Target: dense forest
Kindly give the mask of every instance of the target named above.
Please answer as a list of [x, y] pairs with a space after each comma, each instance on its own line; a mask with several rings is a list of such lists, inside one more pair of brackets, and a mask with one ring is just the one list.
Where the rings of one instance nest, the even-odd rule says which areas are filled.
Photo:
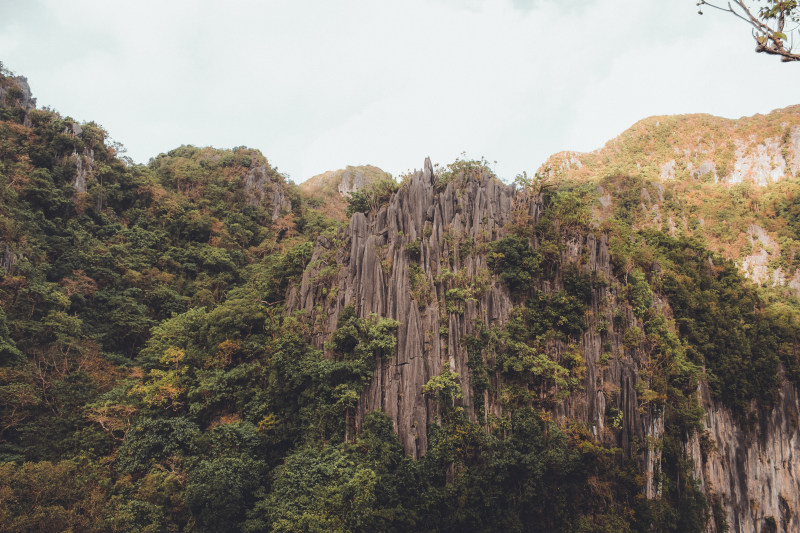
[[[553, 173], [518, 177], [515, 195], [538, 205], [536, 220], [513, 215], [498, 239], [460, 239], [435, 282], [424, 277], [425, 237], [402, 237], [413, 301], [422, 309], [438, 301], [444, 317], [436, 335], [447, 339], [448, 316], [460, 316], [490, 289], [509, 294], [514, 306], [503, 324], [474, 324], [460, 344], [469, 354], [468, 378], [446, 365], [419, 390], [435, 414], [427, 428], [427, 453], [413, 459], [401, 445], [392, 418], [379, 410], [358, 415], [359, 400], [380, 366], [391, 360], [397, 348], [400, 318], [366, 313], [353, 303], [340, 308], [333, 333], [317, 344], [314, 315], [286, 304], [310, 271], [325, 302], [337, 300], [338, 261], [320, 254], [320, 243], [344, 244], [351, 217], [373, 217], [418, 176], [394, 180], [381, 174], [347, 197], [345, 214], [288, 182], [258, 150], [179, 147], [140, 165], [123, 158], [102, 127], [31, 106], [27, 86], [5, 70], [0, 81], [0, 531], [584, 531], [723, 531], [730, 527], [720, 500], [703, 490], [686, 455], [686, 443], [695, 435], [708, 451], [715, 446], [705, 430], [699, 383], [746, 428], [758, 428], [760, 413], [775, 406], [783, 383], [800, 381], [800, 302], [786, 286], [754, 283], [698, 224], [676, 232], [650, 224], [639, 194], [652, 183], [614, 167], [591, 179]], [[626, 419], [616, 390], [608, 390], [603, 433], [593, 432], [588, 421], [557, 416], [557, 406], [585, 390], [588, 363], [579, 348], [589, 330], [602, 341], [599, 369], [626, 358], [636, 361], [637, 409], [660, 415], [665, 423], [657, 442], [622, 442]], [[797, 266], [800, 184], [793, 178], [760, 193], [752, 191], [735, 208], [746, 212], [757, 195], [759, 210], [780, 216], [784, 247], [774, 254], [785, 268]], [[611, 256], [611, 275], [591, 269], [584, 260], [565, 260], [568, 243], [577, 235], [606, 240]], [[486, 162], [460, 160], [435, 171], [436, 191], [465, 186], [481, 176], [496, 180]], [[655, 494], [646, 495], [647, 475], [640, 451], [650, 446], [661, 451]], [[470, 255], [487, 266], [475, 274], [458, 268]], [[671, 200], [678, 210], [693, 197], [676, 190]], [[501, 412], [487, 412], [485, 398], [497, 396]], [[612, 205], [598, 216], [601, 196], [608, 193]]]

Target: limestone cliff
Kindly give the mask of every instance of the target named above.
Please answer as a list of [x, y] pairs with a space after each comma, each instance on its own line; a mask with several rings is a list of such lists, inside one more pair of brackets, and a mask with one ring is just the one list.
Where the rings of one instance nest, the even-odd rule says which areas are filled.
[[[524, 303], [521, 295], [513, 294], [489, 269], [487, 245], [508, 235], [509, 222], [535, 225], [542, 215], [543, 198], [504, 185], [486, 171], [463, 173], [441, 182], [427, 159], [423, 170], [412, 176], [385, 206], [373, 212], [353, 214], [349, 226], [333, 240], [320, 236], [300, 286], [289, 290], [288, 309], [305, 311], [313, 330], [313, 343], [321, 348], [336, 327], [338, 314], [351, 304], [362, 317], [374, 314], [399, 320], [397, 353], [389, 360], [378, 360], [372, 381], [359, 400], [356, 427], [369, 411], [382, 410], [392, 419], [404, 449], [415, 458], [427, 453], [427, 427], [437, 422], [437, 405], [421, 391], [426, 382], [446, 367], [459, 374], [464, 397], [462, 403], [473, 421], [503, 413], [501, 373], [488, 376], [493, 384], [475, 401], [464, 337], [475, 333], [477, 322], [490, 327], [506, 324], [513, 308]], [[702, 403], [707, 431], [684, 439], [685, 455], [694, 461], [695, 473], [713, 507], [722, 508], [732, 531], [758, 531], [775, 523], [784, 531], [796, 530], [800, 508], [800, 454], [797, 421], [800, 410], [795, 389], [787, 383], [776, 408], [760, 417], [757, 427], [745, 427], [741, 419], [713, 400], [703, 385]], [[623, 340], [628, 330], [642, 325], [615, 282], [593, 288], [584, 331], [577, 347], [586, 369], [580, 388], [549, 407], [557, 419], [583, 421], [597, 440], [623, 449], [635, 458], [646, 475], [643, 491], [648, 499], [659, 495], [662, 454], [660, 443], [666, 425], [662, 408], [642, 397], [641, 373], [648, 364], [646, 356]], [[560, 266], [551, 279], [538, 279], [538, 290], [549, 294], [562, 289], [565, 265], [614, 281], [607, 237], [599, 232], [585, 234], [563, 230]], [[571, 348], [562, 341], [548, 342], [548, 356], [557, 361]], [[466, 281], [469, 297], [453, 298], [454, 276]], [[657, 296], [654, 304], [669, 315], [669, 305]], [[608, 420], [611, 408], [619, 414], [617, 420]]]
[[[800, 297], [800, 272], [793, 263], [780, 260], [793, 255], [795, 233], [783, 231], [784, 219], [775, 216], [774, 207], [762, 205], [763, 198], [787, 196], [784, 190], [800, 176], [800, 106], [795, 105], [766, 114], [732, 120], [706, 115], [659, 116], [640, 121], [598, 150], [590, 153], [564, 152], [553, 155], [539, 171], [549, 177], [601, 182], [611, 176], [627, 175], [639, 178], [643, 182], [641, 223], [658, 229], [667, 228], [670, 233], [694, 234], [705, 240], [714, 251], [736, 262], [744, 273], [756, 283], [788, 288]], [[777, 203], [791, 204], [793, 199], [781, 200]]]
[[[244, 190], [247, 204], [252, 206], [263, 205], [269, 209], [272, 221], [277, 220], [283, 213], [291, 210], [291, 203], [287, 195], [284, 184], [275, 174], [265, 161], [262, 163], [251, 166], [244, 177]], [[253, 153], [254, 158], [257, 162], [259, 154]]]
[[[798, 415], [800, 408], [796, 387], [787, 383], [783, 386], [778, 403], [771, 410], [761, 409], [752, 426], [745, 426], [709, 395], [707, 388], [703, 387], [706, 433], [705, 443], [699, 434], [692, 436], [687, 445], [687, 454], [693, 461], [696, 478], [701, 481], [705, 492], [718, 500], [724, 510], [731, 531], [739, 532], [758, 531], [798, 531], [800, 527], [800, 436], [798, 430]], [[712, 526], [711, 531], [720, 531]], [[773, 523], [778, 529], [771, 529]]]

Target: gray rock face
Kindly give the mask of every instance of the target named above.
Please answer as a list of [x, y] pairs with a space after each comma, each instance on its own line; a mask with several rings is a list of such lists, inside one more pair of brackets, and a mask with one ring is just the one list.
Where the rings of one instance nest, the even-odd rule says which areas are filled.
[[676, 160], [670, 160], [661, 167], [660, 177], [663, 179], [674, 179], [675, 175]]
[[[524, 305], [524, 296], [513, 294], [489, 273], [486, 252], [472, 252], [507, 235], [508, 222], [536, 224], [542, 211], [542, 199], [501, 184], [485, 172], [472, 176], [456, 176], [447, 184], [439, 184], [428, 159], [424, 167], [378, 212], [353, 214], [349, 227], [338, 236], [340, 247], [321, 237], [310, 262], [299, 289], [289, 291], [288, 310], [305, 310], [313, 330], [312, 343], [321, 348], [335, 328], [342, 308], [352, 304], [362, 318], [372, 313], [399, 320], [397, 353], [387, 360], [379, 360], [371, 382], [361, 396], [356, 417], [357, 431], [365, 413], [380, 409], [391, 418], [405, 451], [416, 458], [427, 452], [427, 426], [436, 422], [437, 406], [422, 393], [422, 386], [445, 367], [459, 374], [465, 410], [473, 421], [479, 421], [477, 403], [487, 415], [502, 416], [501, 374], [489, 375], [492, 386], [475, 402], [463, 339], [474, 332], [476, 320], [490, 327], [505, 325], [514, 306]], [[795, 422], [800, 414], [796, 390], [787, 384], [775, 410], [762, 416], [760, 428], [745, 428], [727, 409], [713, 401], [707, 392], [702, 395], [710, 442], [717, 442], [712, 454], [696, 435], [685, 443], [685, 452], [695, 465], [695, 472], [710, 498], [719, 497], [733, 531], [758, 531], [770, 515], [786, 531], [797, 530], [800, 507], [800, 433]], [[554, 419], [583, 421], [597, 440], [623, 449], [637, 460], [646, 475], [643, 493], [648, 498], [658, 497], [662, 452], [657, 444], [664, 433], [664, 411], [639, 397], [641, 373], [648, 365], [646, 357], [623, 346], [623, 335], [630, 327], [644, 327], [630, 308], [619, 283], [594, 290], [586, 328], [577, 347], [586, 365], [582, 387], [551, 408]], [[585, 272], [593, 271], [605, 279], [614, 280], [607, 239], [590, 234], [563, 234], [562, 265], [572, 264]], [[448, 273], [460, 272], [469, 280], [486, 279], [483, 290], [458, 306], [447, 301], [447, 292], [454, 284]], [[538, 288], [546, 293], [563, 289], [562, 272], [558, 271], [552, 281], [540, 280]], [[547, 345], [548, 354], [556, 359], [570, 347], [555, 341]], [[621, 412], [621, 424], [610, 424], [606, 418], [607, 405]], [[320, 270], [334, 261], [340, 265], [337, 275], [320, 277]], [[655, 305], [668, 316], [672, 313], [666, 302], [656, 299]], [[419, 256], [409, 250], [409, 243], [419, 243]]]
[[[319, 283], [319, 270], [331, 261], [318, 261], [329, 253], [330, 244], [319, 242], [310, 263], [322, 265], [305, 271], [300, 289], [289, 294], [289, 310], [305, 309], [314, 328], [313, 343], [320, 348], [336, 327], [338, 315], [345, 306], [354, 304], [360, 317], [374, 314], [399, 320], [397, 354], [388, 361], [379, 361], [372, 382], [360, 399], [357, 426], [365, 413], [380, 408], [391, 418], [405, 450], [416, 458], [427, 451], [427, 425], [435, 421], [437, 407], [423, 396], [422, 386], [446, 366], [460, 375], [465, 406], [473, 420], [477, 420], [463, 337], [473, 333], [476, 319], [489, 326], [505, 324], [514, 305], [521, 305], [523, 297], [510, 294], [505, 286], [491, 278], [485, 253], [461, 253], [469, 240], [474, 248], [506, 236], [505, 225], [515, 217], [524, 217], [534, 225], [542, 210], [541, 198], [527, 196], [505, 186], [486, 173], [471, 177], [460, 176], [445, 185], [438, 184], [428, 159], [423, 170], [412, 177], [408, 185], [393, 196], [388, 206], [368, 215], [354, 213], [335, 260], [341, 266], [335, 279]], [[616, 358], [604, 366], [599, 364], [603, 340], [595, 330], [600, 321], [614, 323], [613, 310], [618, 297], [610, 288], [596, 294], [592, 316], [596, 317], [584, 336], [580, 348], [588, 369], [583, 394], [572, 396], [554, 409], [557, 417], [584, 419], [598, 438], [607, 438], [604, 422], [606, 400], [625, 407], [626, 424], [618, 438], [627, 450], [635, 439], [644, 443], [646, 436], [658, 437], [664, 426], [659, 416], [642, 417], [635, 389], [639, 366], [635, 361]], [[582, 258], [588, 259], [584, 268], [612, 275], [607, 241], [590, 236], [575, 236], [567, 242], [564, 261], [578, 264]], [[447, 306], [447, 291], [453, 287], [453, 281], [442, 281], [447, 272], [461, 272], [467, 279], [486, 278], [489, 287], [459, 306]], [[484, 413], [501, 416], [502, 403], [498, 392], [483, 395]], [[608, 338], [618, 352], [622, 354], [622, 332], [612, 326]], [[660, 460], [660, 452], [644, 450], [641, 459], [655, 466]], [[559, 274], [554, 283], [542, 282], [541, 290], [552, 291], [562, 288]], [[406, 247], [411, 242], [420, 242], [419, 259], [413, 258]], [[555, 358], [568, 348], [561, 343], [551, 346]], [[493, 377], [496, 392], [501, 390], [500, 375]], [[337, 286], [336, 298], [325, 297]], [[627, 322], [636, 322], [631, 313], [627, 312]]]
[[800, 177], [800, 126], [792, 127], [790, 138], [790, 145], [791, 161], [790, 168], [792, 176], [796, 177]]
[[710, 173], [713, 173], [714, 181], [718, 181], [718, 177], [716, 169], [716, 165], [714, 161], [710, 160], [704, 160], [697, 168], [691, 172], [695, 178], [699, 178], [704, 176]]
[[742, 259], [741, 269], [745, 276], [753, 280], [755, 283], [760, 284], [769, 278], [771, 274], [769, 267], [770, 260], [775, 251], [781, 249], [778, 245], [763, 228], [755, 224], [749, 224], [747, 233], [751, 243], [759, 245], [753, 252]]
[[780, 180], [785, 175], [787, 163], [783, 156], [779, 140], [775, 138], [768, 138], [764, 142], [753, 147], [746, 143], [737, 141], [735, 159], [733, 172], [728, 176], [726, 181], [730, 183], [740, 183], [747, 178], [757, 185], [764, 186], [772, 182]]
[[[468, 238], [476, 243], [492, 241], [502, 235], [502, 228], [510, 218], [515, 192], [485, 173], [471, 180], [456, 180], [438, 188], [430, 161], [426, 159], [424, 170], [417, 173], [401, 191], [393, 196], [389, 204], [369, 216], [359, 213], [353, 215], [336, 260], [341, 266], [333, 285], [339, 287], [336, 300], [323, 299], [321, 286], [314, 282], [318, 273], [312, 269], [305, 273], [299, 292], [290, 298], [289, 309], [306, 309], [317, 328], [313, 341], [319, 347], [335, 328], [338, 315], [345, 306], [353, 304], [361, 317], [374, 313], [399, 320], [397, 354], [388, 361], [379, 361], [371, 384], [360, 399], [357, 428], [365, 412], [381, 409], [391, 417], [405, 450], [416, 458], [427, 451], [427, 425], [435, 419], [436, 406], [424, 397], [422, 387], [432, 377], [440, 374], [445, 364], [461, 375], [466, 406], [472, 404], [465, 350], [461, 342], [463, 335], [471, 331], [476, 317], [489, 324], [505, 320], [512, 306], [510, 297], [505, 289], [495, 284], [475, 301], [466, 302], [462, 311], [449, 313], [443, 306], [448, 282], [434, 281], [446, 271], [462, 271], [470, 277], [489, 272], [485, 256], [460, 254], [460, 248]], [[415, 258], [405, 247], [412, 242], [419, 242], [419, 257]], [[311, 263], [328, 251], [319, 243]], [[410, 270], [422, 272], [412, 284]], [[324, 301], [322, 310], [314, 306]]]
[[347, 196], [362, 189], [373, 180], [364, 173], [355, 168], [352, 169], [346, 169], [337, 187], [339, 194], [343, 196]]
[[0, 254], [0, 268], [6, 273], [13, 272], [13, 269], [16, 264], [17, 258], [15, 254], [12, 251], [9, 245], [0, 240], [0, 250], [2, 250], [2, 254]]
[[[90, 176], [94, 168], [94, 149], [85, 148], [82, 154], [78, 154], [75, 150], [72, 155], [72, 157], [75, 161], [76, 169], [76, 175], [75, 180], [72, 184], [78, 193], [87, 193], [87, 177]], [[75, 130], [75, 125], [80, 132], [80, 126], [74, 124], [73, 131]]]
[[272, 175], [269, 171], [266, 163], [250, 168], [244, 179], [244, 188], [247, 205], [264, 205], [268, 207], [271, 213], [271, 217], [273, 221], [277, 220], [284, 212], [290, 211], [292, 207], [282, 183], [278, 180], [274, 180]]
[[[76, 170], [75, 178], [72, 185], [78, 193], [87, 193], [87, 180], [92, 177], [95, 164], [95, 158], [94, 149], [86, 146], [81, 153], [74, 151], [68, 158], [74, 162]], [[83, 129], [80, 124], [74, 122], [64, 128], [63, 133], [67, 134], [73, 137], [81, 136]], [[99, 201], [98, 206], [102, 206]]]
[[705, 424], [713, 445], [704, 449], [697, 434], [687, 444], [687, 452], [694, 464], [696, 479], [700, 480], [706, 493], [719, 497], [732, 532], [770, 531], [766, 522], [771, 518], [778, 527], [778, 531], [789, 532], [800, 531], [800, 445], [797, 424], [797, 417], [800, 407], [796, 388], [787, 383], [782, 387], [777, 405], [772, 409], [759, 411], [757, 428], [744, 429], [727, 409], [723, 408], [711, 398], [707, 388], [702, 387], [706, 413]]
[[0, 87], [0, 101], [3, 105], [16, 107], [24, 110], [25, 112], [23, 124], [27, 127], [30, 127], [29, 112], [36, 108], [36, 99], [32, 97], [31, 90], [26, 77], [19, 76], [12, 78], [14, 83], [10, 86], [4, 87]]

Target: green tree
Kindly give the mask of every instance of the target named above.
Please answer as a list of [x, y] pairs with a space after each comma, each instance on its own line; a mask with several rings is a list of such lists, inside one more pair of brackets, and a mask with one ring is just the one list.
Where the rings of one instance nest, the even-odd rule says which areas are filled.
[[14, 341], [10, 337], [10, 333], [8, 328], [7, 319], [4, 311], [0, 307], [0, 367], [23, 361], [23, 356], [17, 347]]

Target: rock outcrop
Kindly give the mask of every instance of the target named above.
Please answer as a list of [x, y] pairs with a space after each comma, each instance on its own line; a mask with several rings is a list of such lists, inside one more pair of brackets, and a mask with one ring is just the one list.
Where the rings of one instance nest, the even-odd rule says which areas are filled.
[[[704, 240], [713, 251], [737, 263], [744, 274], [756, 283], [788, 288], [800, 297], [799, 285], [790, 281], [800, 277], [800, 271], [793, 262], [784, 260], [795, 253], [781, 231], [781, 224], [773, 224], [774, 209], [762, 209], [756, 198], [761, 194], [773, 199], [785, 195], [785, 205], [791, 204], [795, 195], [784, 192], [800, 175], [800, 106], [795, 105], [769, 113], [733, 120], [703, 115], [652, 117], [639, 122], [597, 151], [589, 153], [563, 152], [551, 156], [540, 169], [540, 174], [553, 178], [601, 183], [609, 177], [625, 175], [640, 178], [651, 188], [659, 187], [662, 191], [658, 199], [648, 198], [641, 204], [649, 211], [648, 224], [655, 229], [695, 235]], [[601, 192], [601, 219], [614, 215], [610, 196], [604, 197]], [[759, 224], [761, 233], [756, 239], [748, 225]], [[728, 209], [748, 207], [731, 217]], [[680, 198], [680, 207], [671, 200]]]
[[[335, 328], [338, 315], [345, 306], [353, 304], [362, 317], [372, 313], [400, 320], [397, 355], [389, 361], [379, 361], [372, 383], [361, 399], [360, 414], [382, 408], [394, 421], [405, 451], [417, 457], [427, 450], [426, 427], [435, 419], [436, 409], [422, 394], [422, 386], [446, 366], [461, 376], [465, 406], [474, 405], [463, 336], [474, 333], [476, 319], [489, 327], [506, 323], [512, 308], [523, 303], [498, 280], [491, 280], [486, 254], [463, 253], [465, 246], [478, 247], [506, 236], [506, 224], [519, 215], [535, 225], [541, 210], [541, 198], [530, 198], [497, 181], [486, 172], [474, 177], [459, 176], [446, 184], [438, 183], [428, 159], [422, 172], [416, 174], [388, 205], [371, 214], [354, 213], [347, 232], [342, 237], [344, 244], [338, 251], [326, 239], [321, 237], [310, 263], [322, 266], [306, 270], [301, 287], [289, 297], [289, 309], [305, 309], [316, 328], [313, 341], [320, 348]], [[587, 365], [585, 394], [572, 396], [554, 409], [557, 416], [585, 420], [597, 436], [603, 436], [607, 389], [616, 389], [628, 423], [619, 437], [627, 449], [632, 441], [656, 435], [663, 423], [641, 416], [635, 388], [638, 367], [635, 361], [615, 360], [600, 366], [602, 339], [592, 326], [585, 332], [581, 348]], [[590, 236], [575, 236], [567, 243], [564, 260], [577, 264], [586, 256], [586, 269], [612, 275], [607, 241]], [[445, 273], [460, 272], [468, 279], [483, 278], [491, 281], [481, 293], [455, 306], [447, 306], [447, 291], [452, 288], [443, 278]], [[619, 300], [610, 288], [594, 295], [593, 316], [613, 324], [611, 302]], [[501, 398], [487, 395], [483, 401], [485, 413], [502, 415]], [[320, 269], [335, 260], [341, 266], [335, 279], [319, 280]], [[608, 336], [617, 351], [622, 352], [622, 330], [616, 332], [612, 326]], [[543, 281], [541, 289], [552, 292], [562, 287], [559, 275], [554, 282]], [[325, 296], [329, 287], [338, 287], [335, 300]], [[478, 418], [474, 408], [469, 407], [472, 420]], [[320, 261], [335, 252], [334, 259]], [[555, 352], [567, 347], [554, 345]], [[636, 320], [628, 312], [627, 322]]]
[[292, 206], [282, 182], [276, 178], [273, 171], [269, 168], [266, 162], [252, 166], [244, 177], [244, 190], [247, 204], [252, 206], [263, 205], [267, 206], [271, 215], [271, 219], [275, 221], [284, 213], [291, 210]]
[[35, 109], [36, 105], [36, 100], [32, 95], [31, 90], [26, 77], [20, 76], [5, 79], [7, 83], [0, 85], [0, 102], [4, 106], [19, 109], [22, 115], [21, 120], [24, 126], [28, 127], [31, 125], [29, 115], [31, 110]]
[[[695, 476], [702, 484], [705, 492], [720, 505], [726, 516], [730, 531], [741, 532], [777, 531], [791, 532], [800, 530], [800, 436], [798, 432], [798, 416], [800, 405], [796, 388], [787, 382], [781, 390], [776, 404], [771, 410], [759, 409], [757, 420], [752, 423], [752, 427], [746, 426], [712, 398], [706, 386], [702, 388], [705, 412], [705, 423], [707, 430], [704, 436], [694, 435], [687, 444], [687, 453], [694, 463]], [[717, 531], [712, 522], [711, 531]]]
[[0, 253], [0, 269], [5, 273], [11, 273], [17, 261], [17, 257], [13, 252], [9, 244], [4, 242], [0, 239], [0, 250], [2, 250], [2, 253]]
[[782, 150], [783, 144], [776, 138], [768, 138], [753, 147], [753, 142], [737, 141], [736, 146], [735, 159], [732, 172], [727, 177], [725, 181], [733, 184], [748, 180], [760, 186], [765, 186], [769, 183], [780, 180], [786, 175], [787, 163]]
[[[300, 287], [289, 290], [288, 309], [305, 310], [313, 331], [312, 342], [320, 348], [335, 329], [339, 313], [351, 304], [362, 318], [374, 314], [399, 320], [397, 352], [391, 359], [378, 360], [371, 383], [362, 393], [358, 407], [356, 429], [367, 412], [381, 409], [391, 418], [405, 451], [416, 458], [427, 452], [427, 427], [437, 422], [437, 404], [422, 393], [423, 385], [446, 368], [459, 374], [464, 397], [462, 403], [473, 421], [480, 421], [479, 405], [485, 414], [502, 415], [499, 374], [490, 377], [494, 386], [475, 402], [464, 337], [474, 333], [477, 321], [489, 327], [505, 325], [513, 308], [523, 301], [490, 273], [485, 245], [506, 236], [509, 222], [535, 224], [542, 214], [542, 200], [500, 183], [486, 171], [453, 177], [449, 183], [441, 183], [427, 159], [423, 170], [415, 174], [386, 205], [374, 212], [353, 214], [348, 228], [338, 235], [335, 242], [320, 236]], [[763, 416], [759, 427], [751, 429], [707, 393], [701, 393], [708, 431], [685, 441], [685, 454], [695, 463], [695, 473], [712, 504], [721, 505], [732, 531], [759, 531], [771, 518], [784, 531], [796, 530], [800, 508], [800, 434], [796, 425], [800, 408], [794, 387], [785, 385], [778, 407]], [[582, 387], [552, 407], [553, 416], [560, 419], [585, 422], [596, 440], [622, 448], [636, 459], [646, 475], [644, 495], [650, 499], [659, 496], [662, 455], [658, 443], [666, 430], [663, 411], [640, 398], [638, 384], [645, 361], [622, 343], [626, 329], [642, 326], [615, 283], [594, 289], [586, 328], [577, 347], [586, 365]], [[561, 263], [613, 280], [613, 272], [607, 239], [590, 234], [564, 234]], [[468, 280], [484, 280], [464, 302], [447, 300], [452, 284], [450, 273], [460, 273]], [[540, 280], [538, 288], [546, 293], [563, 289], [562, 272], [557, 272], [551, 280]], [[548, 348], [554, 358], [568, 347], [555, 341]], [[616, 423], [609, 424], [608, 411], [611, 406], [620, 414]], [[322, 271], [333, 264], [340, 265], [334, 276]], [[670, 313], [667, 303], [657, 299], [655, 305]]]
[[[290, 296], [289, 308], [310, 310], [313, 323], [319, 324], [314, 337], [315, 344], [319, 347], [335, 328], [338, 315], [345, 306], [354, 305], [361, 316], [374, 314], [399, 320], [397, 355], [389, 361], [379, 361], [372, 383], [360, 399], [358, 420], [367, 412], [380, 408], [392, 418], [404, 448], [413, 456], [423, 455], [427, 449], [427, 425], [435, 419], [435, 405], [424, 397], [422, 387], [432, 377], [440, 374], [444, 365], [467, 378], [466, 353], [460, 341], [477, 317], [488, 324], [504, 320], [513, 306], [506, 290], [496, 285], [476, 302], [467, 302], [462, 314], [447, 312], [439, 307], [444, 298], [444, 284], [433, 281], [447, 268], [464, 269], [470, 277], [487, 268], [485, 256], [460, 257], [459, 240], [467, 236], [479, 242], [488, 242], [499, 237], [510, 215], [515, 192], [487, 174], [458, 184], [464, 188], [456, 190], [456, 183], [438, 184], [429, 159], [422, 170], [377, 213], [353, 215], [345, 238], [345, 246], [338, 250], [335, 259], [341, 266], [333, 285], [339, 287], [337, 298], [322, 298], [323, 285], [317, 283], [318, 269], [306, 270], [300, 290]], [[312, 258], [312, 264], [328, 253], [330, 244], [321, 238]], [[467, 404], [471, 402], [469, 382], [466, 378], [462, 384]], [[418, 254], [408, 251], [412, 243], [418, 243]], [[411, 270], [418, 272], [412, 285]], [[314, 309], [322, 301], [325, 307]]]

